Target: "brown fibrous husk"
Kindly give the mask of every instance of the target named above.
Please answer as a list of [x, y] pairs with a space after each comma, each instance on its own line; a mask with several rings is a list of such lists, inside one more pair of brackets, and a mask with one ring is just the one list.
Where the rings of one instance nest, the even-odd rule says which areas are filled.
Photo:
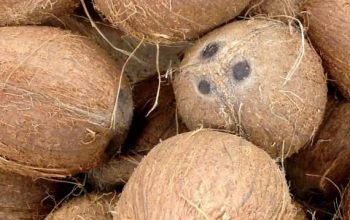
[[319, 49], [321, 55], [324, 60], [330, 76], [341, 91], [344, 96], [350, 99], [350, 64], [349, 60], [350, 52], [350, 42], [349, 38], [350, 34], [350, 7], [348, 6], [349, 2], [346, 0], [329, 0], [325, 1], [321, 0], [307, 0], [304, 6], [307, 11], [307, 23], [309, 36], [314, 45]]
[[64, 204], [57, 210], [48, 216], [45, 220], [83, 220], [81, 219], [88, 220], [97, 220], [95, 219], [104, 220], [108, 220], [113, 218], [111, 213], [112, 209], [112, 204], [118, 201], [118, 195], [112, 192], [107, 194], [97, 193], [92, 193], [81, 196], [73, 199], [69, 201]]
[[61, 0], [57, 1], [43, 0], [2, 0], [0, 3], [0, 26], [11, 25], [37, 24], [44, 22], [48, 19], [57, 16], [70, 13], [80, 4], [80, 0]]
[[35, 220], [44, 219], [45, 217], [51, 210], [57, 201], [57, 197], [58, 187], [56, 183], [40, 179], [34, 179], [11, 173], [0, 171], [0, 219], [7, 220]]
[[100, 0], [94, 0], [96, 9], [102, 13], [111, 23], [122, 30], [126, 33], [140, 39], [144, 39], [151, 42], [167, 44], [191, 39], [195, 39], [216, 27], [232, 19], [241, 13], [248, 4], [250, 0], [231, 1], [233, 0], [218, 0], [214, 1], [200, 0], [183, 1], [179, 0], [168, 1], [162, 0], [112, 0], [108, 1]]
[[25, 26], [27, 27], [6, 27], [0, 28], [0, 76], [1, 80], [0, 101], [0, 120], [2, 124], [0, 128], [0, 169], [33, 176], [63, 177], [85, 171], [99, 164], [104, 156], [104, 152], [109, 141], [115, 135], [120, 142], [125, 138], [132, 116], [132, 99], [131, 90], [126, 77], [121, 80], [120, 70], [113, 60], [100, 48], [85, 38], [57, 28], [45, 27]]
[[228, 219], [275, 219], [292, 219], [295, 215], [291, 202], [286, 181], [283, 174], [275, 163], [265, 152], [239, 137], [229, 134], [205, 130], [199, 130], [194, 132], [184, 133], [166, 140], [155, 147], [145, 158], [136, 169], [123, 191], [116, 208], [113, 219]]
[[349, 184], [344, 194], [342, 204], [342, 215], [344, 220], [350, 219], [350, 193]]
[[350, 103], [335, 103], [334, 106], [330, 106], [327, 115], [320, 129], [313, 145], [309, 146], [291, 158], [287, 163], [287, 173], [291, 182], [291, 187], [295, 194], [303, 198], [307, 198], [311, 196], [316, 196], [326, 198], [333, 198], [340, 195], [339, 189], [346, 186], [350, 176], [348, 171], [350, 164], [349, 158], [350, 156], [349, 140], [348, 136], [350, 131]]
[[252, 19], [230, 23], [210, 33], [198, 41], [196, 45], [187, 51], [181, 65], [181, 70], [179, 74], [175, 75], [174, 86], [178, 112], [189, 129], [194, 130], [201, 126], [228, 130], [246, 138], [269, 153], [272, 157], [282, 160], [297, 152], [312, 140], [323, 118], [327, 99], [327, 89], [326, 80], [319, 56], [302, 37], [302, 33], [295, 29], [279, 21], [264, 19]]

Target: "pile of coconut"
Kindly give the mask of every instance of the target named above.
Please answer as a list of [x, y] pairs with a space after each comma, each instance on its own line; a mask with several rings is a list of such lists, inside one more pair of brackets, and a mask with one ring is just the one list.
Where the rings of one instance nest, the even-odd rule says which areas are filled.
[[0, 219], [11, 220], [82, 220], [172, 220], [179, 219], [210, 220], [283, 219], [287, 220], [326, 219], [350, 219], [350, 80], [350, 2], [345, 0], [190, 0], [186, 1], [176, 0], [2, 0], [0, 7]]

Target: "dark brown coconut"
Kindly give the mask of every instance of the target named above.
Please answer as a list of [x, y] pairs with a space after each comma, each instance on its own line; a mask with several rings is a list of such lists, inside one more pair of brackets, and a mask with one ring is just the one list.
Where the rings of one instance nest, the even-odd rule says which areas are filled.
[[322, 56], [329, 71], [331, 77], [344, 95], [348, 98], [350, 98], [350, 42], [349, 38], [350, 34], [350, 9], [348, 0], [306, 0], [305, 7], [308, 13], [308, 24], [309, 28], [308, 33], [313, 43], [320, 51], [321, 56]]
[[314, 145], [308, 147], [290, 159], [287, 164], [287, 172], [291, 182], [292, 190], [298, 195], [304, 198], [313, 197], [336, 197], [339, 193], [337, 187], [341, 188], [346, 185], [350, 176], [349, 172], [350, 162], [350, 141], [348, 137], [350, 130], [350, 103], [342, 103], [330, 109], [329, 117], [326, 118], [323, 125], [320, 129], [319, 133]]
[[[49, 23], [50, 25], [59, 26], [71, 30], [80, 34], [86, 36], [94, 41], [109, 53], [121, 68], [128, 58], [128, 56], [114, 49], [101, 35], [96, 29], [92, 27], [90, 21], [85, 18], [69, 16], [65, 16], [58, 19], [52, 19]], [[157, 74], [157, 49], [155, 45], [144, 42], [135, 52], [134, 56], [138, 59], [131, 58], [125, 67], [125, 73], [133, 84], [146, 79]], [[104, 23], [98, 22], [96, 24], [102, 33], [114, 47], [121, 49], [130, 53], [138, 47], [139, 40], [129, 36], [125, 36], [118, 30]], [[159, 66], [159, 71], [163, 74], [172, 68], [178, 68], [180, 63], [179, 55], [183, 54], [183, 52], [191, 43], [184, 43], [168, 46], [160, 46], [158, 62]]]
[[1, 0], [0, 5], [0, 26], [10, 25], [29, 24], [39, 24], [52, 17], [63, 15], [73, 11], [79, 4], [81, 0], [60, 0], [56, 1], [42, 0]]
[[182, 41], [190, 39], [195, 39], [214, 28], [236, 17], [248, 4], [250, 0], [242, 0], [238, 1], [226, 0], [218, 0], [214, 1], [202, 0], [193, 0], [189, 1], [177, 0], [168, 1], [164, 0], [112, 0], [108, 1], [102, 0], [94, 0], [95, 6], [112, 24], [118, 27], [125, 32], [140, 39], [145, 39], [157, 43], [169, 43], [178, 41]]
[[52, 182], [41, 180], [34, 180], [30, 178], [11, 173], [7, 173], [0, 171], [0, 219], [5, 220], [19, 220], [17, 219], [25, 220], [42, 219], [48, 214], [57, 201], [56, 200], [57, 185]]
[[349, 186], [348, 186], [343, 197], [342, 207], [342, 211], [343, 219], [345, 220], [349, 220], [350, 218], [350, 191]]
[[[176, 75], [174, 83], [175, 94], [179, 113], [188, 128], [193, 130], [201, 126], [229, 130], [244, 137], [265, 150], [274, 158], [285, 158], [296, 152], [312, 139], [322, 119], [327, 99], [327, 92], [326, 81], [319, 57], [305, 40], [303, 55], [301, 50], [302, 40], [299, 32], [281, 22], [256, 19], [251, 20], [234, 22], [216, 30], [199, 40], [197, 44], [185, 54], [180, 74]], [[301, 56], [300, 64], [296, 66], [296, 63]]]
[[83, 37], [56, 28], [28, 26], [30, 27], [6, 27], [0, 28], [0, 77], [1, 81], [0, 100], [0, 120], [3, 126], [0, 126], [0, 168], [27, 175], [63, 177], [87, 170], [97, 165], [101, 160], [107, 144], [113, 136], [122, 141], [127, 132], [132, 116], [132, 95], [126, 77], [123, 78], [117, 103], [116, 99], [120, 78], [119, 69], [104, 51]]
[[155, 147], [145, 158], [136, 169], [126, 186], [117, 205], [113, 219], [239, 219], [292, 219], [295, 213], [292, 207], [287, 185], [283, 174], [273, 160], [263, 151], [243, 139], [233, 135], [213, 131], [202, 130], [183, 134], [168, 139]]
[[176, 116], [175, 98], [173, 92], [172, 86], [164, 80], [161, 85], [157, 108], [147, 116], [147, 114], [153, 106], [156, 99], [158, 84], [158, 79], [154, 77], [136, 84], [133, 90], [133, 94], [135, 102], [134, 120], [129, 135], [130, 137], [126, 143], [127, 151], [126, 155], [118, 155], [109, 162], [91, 170], [88, 174], [88, 183], [90, 183], [95, 190], [104, 191], [112, 191], [118, 186], [123, 185], [127, 182], [134, 170], [138, 165], [142, 158], [155, 146], [161, 141], [188, 130], [181, 121]]
[[46, 220], [106, 220], [112, 220], [112, 215], [111, 213], [112, 209], [111, 205], [118, 201], [118, 195], [115, 193], [103, 194], [99, 194], [91, 193], [93, 194], [88, 194], [81, 197], [76, 198], [66, 203], [56, 211], [47, 217]]
[[305, 0], [252, 0], [249, 6], [247, 13], [250, 15], [258, 15], [265, 14], [276, 19], [289, 20], [293, 21], [293, 18], [299, 17], [302, 10], [302, 5]]

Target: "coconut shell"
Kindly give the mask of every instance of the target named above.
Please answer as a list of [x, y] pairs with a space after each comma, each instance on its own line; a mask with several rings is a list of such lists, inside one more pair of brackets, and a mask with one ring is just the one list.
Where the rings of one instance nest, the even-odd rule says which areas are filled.
[[346, 220], [350, 219], [350, 192], [349, 187], [348, 185], [347, 189], [344, 194], [342, 205], [342, 209], [343, 219]]
[[72, 12], [79, 4], [81, 0], [61, 0], [57, 1], [39, 0], [2, 0], [0, 3], [0, 26], [11, 25], [35, 24], [39, 24], [52, 17], [58, 16]]
[[114, 193], [104, 194], [97, 194], [93, 193], [91, 194], [87, 194], [81, 197], [78, 197], [66, 203], [56, 211], [47, 217], [46, 220], [83, 220], [112, 220], [111, 209], [111, 205], [118, 200], [118, 196]]
[[283, 174], [275, 163], [265, 152], [239, 137], [229, 134], [206, 130], [200, 130], [195, 132], [181, 134], [166, 140], [155, 147], [141, 162], [126, 185], [114, 212], [114, 219], [204, 219], [272, 219], [276, 218], [285, 219], [292, 219], [295, 213], [293, 212], [287, 184]]
[[250, 15], [259, 15], [264, 14], [276, 19], [288, 20], [293, 21], [292, 18], [294, 18], [300, 16], [300, 14], [302, 10], [302, 5], [305, 0], [253, 0], [250, 4], [248, 8], [249, 8], [247, 12]]
[[308, 33], [310, 38], [313, 43], [319, 50], [331, 77], [344, 95], [348, 98], [350, 98], [350, 63], [349, 59], [350, 53], [350, 42], [349, 38], [350, 34], [350, 9], [348, 0], [329, 0], [325, 1], [321, 0], [307, 0], [304, 6], [307, 11], [308, 17], [307, 21], [309, 26]]
[[0, 77], [1, 81], [0, 100], [0, 120], [3, 126], [0, 126], [0, 169], [10, 170], [25, 175], [62, 177], [84, 171], [96, 166], [102, 160], [107, 144], [114, 135], [121, 142], [125, 138], [132, 116], [132, 95], [126, 76], [122, 80], [118, 100], [116, 104], [120, 73], [119, 69], [104, 51], [83, 37], [56, 28], [27, 26], [29, 27], [6, 27], [0, 28]]
[[293, 68], [301, 54], [300, 48], [302, 44], [299, 32], [281, 22], [260, 19], [233, 22], [212, 32], [201, 39], [186, 53], [181, 65], [181, 72], [175, 76], [174, 86], [178, 112], [189, 129], [194, 130], [201, 126], [229, 130], [246, 138], [269, 153], [274, 158], [286, 158], [299, 150], [312, 139], [322, 120], [327, 98], [327, 91], [326, 80], [320, 60], [318, 56], [305, 40], [304, 45], [304, 53], [297, 68]]
[[287, 164], [287, 169], [289, 178], [291, 181], [292, 190], [301, 197], [306, 198], [311, 196], [334, 197], [339, 194], [335, 185], [340, 188], [346, 185], [350, 176], [349, 171], [350, 163], [349, 159], [350, 155], [350, 141], [348, 137], [350, 130], [350, 103], [342, 103], [331, 109], [328, 118], [326, 118], [317, 138], [314, 145], [308, 147], [290, 159]]
[[248, 4], [250, 0], [242, 0], [238, 1], [226, 0], [206, 1], [208, 0], [193, 0], [189, 1], [177, 0], [170, 1], [164, 0], [112, 0], [108, 1], [102, 0], [94, 0], [96, 9], [102, 13], [111, 23], [122, 30], [126, 33], [140, 39], [144, 39], [156, 43], [162, 43], [166, 44], [191, 39], [195, 39], [214, 28], [232, 19], [241, 13]]
[[[128, 58], [129, 57], [114, 49], [101, 35], [96, 29], [92, 27], [90, 21], [86, 18], [70, 16], [65, 16], [58, 19], [52, 19], [48, 24], [65, 28], [86, 36], [95, 42], [108, 52], [112, 56], [119, 66], [123, 66]], [[157, 49], [155, 45], [144, 42], [135, 52], [134, 55], [138, 59], [131, 58], [125, 67], [125, 73], [132, 84], [137, 83], [150, 77], [157, 75], [157, 68], [156, 64], [157, 60], [156, 53], [157, 55]], [[163, 74], [171, 68], [178, 68], [180, 62], [179, 55], [183, 54], [184, 50], [189, 47], [190, 43], [186, 42], [168, 46], [164, 45], [159, 47], [159, 71]], [[125, 36], [118, 30], [104, 23], [96, 22], [96, 24], [105, 37], [117, 48], [130, 52], [134, 51], [137, 47], [140, 41], [130, 36]]]
[[90, 186], [95, 190], [102, 192], [109, 192], [114, 191], [117, 187], [125, 185], [143, 157], [144, 156], [138, 155], [134, 155], [131, 154], [127, 155], [119, 155], [112, 158], [109, 162], [102, 165], [89, 171], [88, 173], [88, 177], [87, 181]]
[[17, 219], [25, 220], [42, 219], [49, 213], [53, 206], [57, 202], [56, 200], [57, 184], [48, 181], [40, 180], [35, 181], [31, 178], [18, 175], [12, 173], [8, 173], [0, 171], [0, 219], [5, 220], [19, 220]]

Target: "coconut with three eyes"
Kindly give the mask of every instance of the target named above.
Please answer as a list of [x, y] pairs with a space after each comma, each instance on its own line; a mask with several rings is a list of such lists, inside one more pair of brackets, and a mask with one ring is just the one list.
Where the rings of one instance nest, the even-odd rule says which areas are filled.
[[249, 140], [266, 151], [274, 158], [282, 159], [288, 157], [302, 148], [312, 139], [322, 120], [324, 114], [327, 98], [327, 91], [326, 80], [319, 56], [303, 38], [301, 32], [281, 22], [262, 19], [253, 19], [234, 22], [215, 30], [202, 38], [186, 53], [181, 65], [181, 72], [175, 76], [174, 86], [178, 112], [189, 129], [194, 130], [201, 126], [231, 131]]

